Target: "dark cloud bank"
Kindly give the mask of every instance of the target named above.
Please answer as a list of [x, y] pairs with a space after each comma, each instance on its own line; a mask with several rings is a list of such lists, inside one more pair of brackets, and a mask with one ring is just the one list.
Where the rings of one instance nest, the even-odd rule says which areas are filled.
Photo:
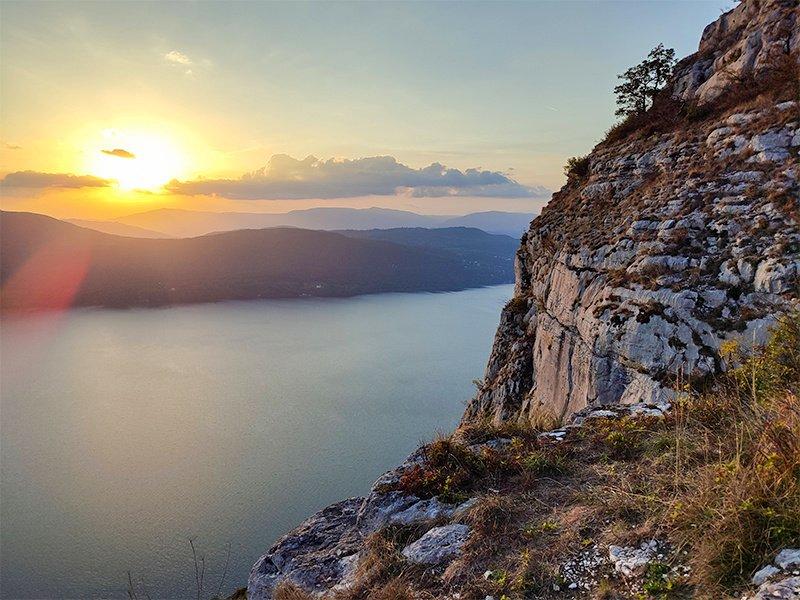
[[[172, 193], [184, 195], [214, 195], [232, 199], [248, 200], [338, 198], [375, 195], [405, 195], [417, 197], [445, 197], [460, 196], [517, 198], [550, 196], [551, 191], [541, 186], [530, 187], [521, 184], [501, 172], [476, 169], [458, 170], [436, 163], [420, 169], [414, 169], [398, 162], [391, 156], [338, 160], [320, 160], [312, 156], [300, 161], [286, 155], [273, 155], [265, 167], [236, 179], [202, 179], [190, 181], [173, 180], [164, 187]], [[0, 183], [5, 188], [65, 188], [106, 187], [113, 184], [112, 180], [86, 175], [29, 171], [18, 171], [6, 175]], [[133, 154], [121, 149], [103, 150], [103, 153], [123, 158], [133, 158]]]
[[95, 187], [107, 187], [114, 183], [110, 180], [87, 175], [77, 175], [62, 173], [46, 173], [28, 170], [9, 173], [0, 181], [0, 185], [7, 188], [28, 188], [32, 189], [47, 188], [72, 188]]

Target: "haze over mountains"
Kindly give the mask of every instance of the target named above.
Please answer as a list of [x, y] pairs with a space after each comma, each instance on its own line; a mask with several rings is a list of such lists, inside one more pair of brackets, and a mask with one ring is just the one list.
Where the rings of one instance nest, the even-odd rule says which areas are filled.
[[416, 227], [436, 228], [447, 227], [473, 227], [495, 234], [508, 235], [519, 239], [535, 215], [531, 213], [521, 213], [490, 211], [469, 214], [461, 216], [441, 215], [425, 215], [408, 211], [379, 208], [362, 209], [320, 207], [284, 213], [206, 212], [163, 208], [129, 215], [110, 221], [93, 221], [71, 220], [72, 223], [109, 233], [139, 237], [191, 237], [214, 232], [273, 227], [295, 227], [319, 230], [356, 230]]
[[33, 213], [1, 212], [0, 217], [0, 283], [3, 289], [2, 308], [63, 308], [82, 305], [115, 307], [152, 306], [233, 299], [284, 298], [307, 296], [343, 296], [383, 292], [448, 291], [513, 282], [513, 257], [518, 244], [516, 239], [467, 228], [329, 232], [292, 228], [247, 229], [184, 239], [148, 239], [110, 235]]
[[164, 233], [130, 225], [116, 221], [91, 220], [83, 219], [66, 219], [67, 222], [86, 228], [91, 229], [105, 233], [130, 237], [149, 238], [154, 238], [161, 239], [175, 237], [171, 235]]

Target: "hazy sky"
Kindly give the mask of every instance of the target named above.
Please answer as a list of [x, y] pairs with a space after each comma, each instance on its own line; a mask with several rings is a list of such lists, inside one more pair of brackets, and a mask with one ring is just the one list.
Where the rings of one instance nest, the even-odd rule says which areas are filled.
[[[634, 2], [292, 3], [3, 2], [0, 6], [0, 131], [0, 174], [29, 170], [38, 172], [2, 189], [6, 208], [36, 208], [63, 216], [105, 216], [164, 206], [279, 211], [311, 205], [382, 205], [428, 212], [468, 212], [475, 209], [525, 210], [542, 186], [556, 190], [562, 183], [561, 167], [568, 156], [586, 153], [613, 122], [615, 76], [662, 42], [682, 56], [695, 51], [703, 27], [732, 5], [731, 0], [643, 1]], [[302, 160], [310, 154], [322, 160], [393, 156], [398, 163], [375, 161], [345, 163], [349, 171], [332, 162], [311, 163], [269, 159], [282, 153]], [[120, 183], [90, 185], [62, 174], [85, 175]], [[282, 184], [306, 176], [316, 182], [297, 191]], [[364, 177], [352, 190], [341, 182], [355, 171]], [[244, 190], [237, 182], [242, 174], [261, 170]], [[379, 190], [396, 183], [405, 190], [396, 197]], [[435, 162], [460, 171], [423, 170]], [[196, 178], [218, 180], [198, 188]], [[178, 179], [166, 193], [160, 184]], [[39, 173], [60, 174], [44, 181]], [[349, 200], [350, 193], [369, 197]]]

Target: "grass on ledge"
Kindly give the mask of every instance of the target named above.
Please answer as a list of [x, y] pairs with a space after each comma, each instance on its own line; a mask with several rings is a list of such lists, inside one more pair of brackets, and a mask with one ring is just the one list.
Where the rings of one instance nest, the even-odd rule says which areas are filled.
[[[483, 424], [465, 428], [453, 439], [437, 440], [429, 460], [421, 468], [433, 471], [432, 480], [446, 485], [426, 489], [461, 499], [476, 495], [480, 501], [460, 519], [474, 529], [463, 556], [450, 565], [441, 578], [409, 571], [400, 554], [401, 544], [384, 545], [382, 553], [372, 554], [373, 563], [394, 565], [371, 580], [371, 591], [396, 583], [422, 596], [459, 591], [463, 600], [482, 600], [488, 595], [508, 599], [561, 597], [552, 586], [565, 584], [559, 567], [582, 551], [611, 544], [630, 545], [654, 538], [667, 542], [671, 549], [665, 559], [651, 565], [641, 579], [639, 591], [633, 593], [620, 579], [599, 573], [596, 597], [645, 598], [723, 598], [745, 590], [754, 571], [770, 562], [779, 549], [800, 545], [800, 315], [783, 317], [767, 346], [748, 357], [728, 343], [728, 361], [740, 363], [704, 392], [684, 390], [666, 418], [642, 417], [592, 420], [561, 444], [537, 440], [537, 429], [514, 424], [514, 433]], [[493, 437], [509, 437], [512, 441], [500, 450], [484, 449], [477, 457], [468, 458], [465, 444], [481, 443]], [[677, 578], [668, 573], [678, 563], [691, 567], [689, 576]], [[351, 598], [372, 598], [364, 588]]]
[[[706, 391], [684, 390], [666, 418], [647, 417], [592, 420], [560, 443], [537, 439], [538, 428], [517, 424], [509, 426], [473, 425], [431, 443], [420, 470], [400, 484], [406, 491], [458, 501], [474, 496], [478, 501], [457, 519], [473, 528], [462, 555], [442, 572], [409, 564], [400, 553], [403, 547], [423, 534], [427, 526], [385, 528], [369, 537], [362, 555], [357, 586], [331, 595], [336, 600], [432, 599], [459, 592], [461, 600], [548, 598], [563, 598], [566, 581], [561, 566], [585, 552], [606, 553], [608, 544], [633, 545], [654, 538], [665, 542], [664, 558], [650, 564], [635, 586], [611, 574], [609, 565], [598, 567], [593, 597], [646, 599], [715, 598], [734, 597], [746, 589], [754, 571], [771, 561], [777, 550], [800, 546], [800, 314], [783, 317], [767, 346], [746, 357], [732, 343], [723, 346], [729, 362], [738, 364]], [[305, 600], [309, 596], [288, 584], [282, 585], [275, 600]], [[500, 437], [512, 440], [504, 445], [471, 453], [467, 446]], [[688, 574], [675, 575], [672, 566], [688, 565]]]

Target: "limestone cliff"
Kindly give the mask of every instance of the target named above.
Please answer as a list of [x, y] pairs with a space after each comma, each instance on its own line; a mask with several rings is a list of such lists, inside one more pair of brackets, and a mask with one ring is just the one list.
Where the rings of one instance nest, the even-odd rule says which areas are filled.
[[[702, 383], [735, 362], [724, 348], [761, 343], [777, 315], [798, 305], [800, 274], [800, 113], [798, 71], [800, 8], [797, 0], [746, 0], [705, 29], [698, 53], [679, 62], [671, 83], [649, 111], [613, 128], [530, 226], [516, 255], [516, 294], [503, 311], [483, 383], [455, 435], [420, 448], [400, 466], [379, 478], [366, 497], [349, 499], [322, 510], [275, 543], [254, 565], [246, 588], [249, 600], [312, 598], [404, 599], [725, 597], [714, 590], [744, 590], [755, 570], [756, 597], [800, 598], [800, 578], [790, 577], [800, 565], [800, 549], [777, 553], [780, 544], [800, 544], [800, 489], [790, 475], [756, 486], [786, 455], [790, 470], [800, 468], [800, 420], [795, 386], [800, 385], [800, 322], [776, 344], [789, 340], [790, 360], [774, 348], [769, 355], [789, 387], [771, 385], [768, 418], [747, 414], [752, 464], [747, 463], [738, 419], [743, 394], [757, 394], [755, 378], [723, 405], [723, 396], [702, 396], [671, 409], [679, 383]], [[730, 548], [717, 548], [726, 535], [724, 509], [753, 506], [754, 499], [764, 503], [768, 523], [733, 535]], [[719, 563], [738, 552], [731, 578], [722, 582]], [[540, 426], [546, 412], [568, 424], [545, 432]], [[716, 532], [705, 547], [695, 533], [705, 527]], [[751, 541], [769, 539], [744, 558], [742, 551]], [[769, 447], [777, 420], [780, 442]], [[708, 571], [694, 579], [691, 565]], [[718, 510], [707, 509], [718, 498], [724, 499]], [[734, 510], [731, 522], [744, 522]], [[686, 553], [693, 542], [698, 554]]]
[[505, 308], [481, 389], [466, 411], [465, 422], [488, 417], [497, 421], [529, 417], [542, 409], [562, 417], [589, 405], [646, 401], [658, 404], [669, 400], [676, 380], [698, 380], [725, 367], [719, 351], [721, 341], [734, 337], [760, 341], [775, 312], [797, 300], [800, 269], [800, 231], [798, 224], [800, 130], [796, 81], [781, 95], [766, 95], [756, 101], [754, 90], [768, 85], [786, 61], [795, 61], [800, 43], [800, 10], [794, 0], [746, 1], [705, 29], [698, 53], [680, 63], [670, 91], [674, 97], [665, 109], [686, 114], [671, 122], [656, 111], [656, 121], [615, 141], [615, 131], [588, 156], [588, 176], [571, 178], [533, 222], [516, 257], [516, 298]]

